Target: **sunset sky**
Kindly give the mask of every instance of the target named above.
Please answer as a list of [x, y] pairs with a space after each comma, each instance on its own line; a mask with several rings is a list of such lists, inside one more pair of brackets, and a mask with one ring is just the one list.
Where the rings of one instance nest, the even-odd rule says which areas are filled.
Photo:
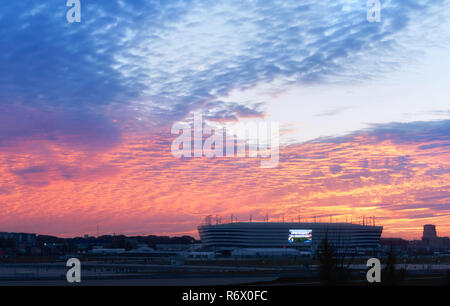
[[[438, 236], [450, 236], [450, 0], [382, 1], [381, 22], [368, 23], [366, 0], [329, 1], [197, 0], [173, 1], [103, 1], [81, 0], [81, 23], [68, 23], [66, 0], [29, 1], [3, 1], [0, 10], [0, 231], [18, 231], [67, 237], [85, 235], [110, 234], [136, 234], [192, 235], [198, 237], [196, 228], [206, 215], [220, 216], [225, 223], [233, 213], [241, 221], [262, 220], [267, 213], [271, 221], [313, 221], [358, 221], [363, 216], [375, 216], [386, 237], [420, 238], [423, 224], [437, 224]], [[280, 123], [280, 159], [277, 168], [261, 169], [259, 158], [175, 158], [171, 152], [173, 123], [190, 119], [194, 112], [201, 112], [209, 122], [231, 123], [262, 120]]]

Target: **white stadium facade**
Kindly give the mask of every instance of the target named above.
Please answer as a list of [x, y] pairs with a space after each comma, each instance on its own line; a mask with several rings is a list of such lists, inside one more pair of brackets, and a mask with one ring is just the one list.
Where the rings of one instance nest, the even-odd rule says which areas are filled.
[[300, 250], [308, 249], [314, 252], [326, 236], [329, 243], [339, 250], [345, 252], [361, 251], [365, 250], [368, 251], [376, 249], [379, 245], [379, 242], [382, 231], [382, 226], [366, 225], [347, 223], [313, 223], [295, 222], [291, 223], [277, 222], [237, 222], [225, 224], [213, 224], [199, 225], [198, 230], [202, 244], [206, 247], [213, 249], [258, 248], [294, 248]]

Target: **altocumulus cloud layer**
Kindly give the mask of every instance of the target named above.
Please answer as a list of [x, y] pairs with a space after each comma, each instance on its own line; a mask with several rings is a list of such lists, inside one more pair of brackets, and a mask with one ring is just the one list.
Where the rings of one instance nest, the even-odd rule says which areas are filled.
[[[450, 144], [448, 122], [430, 123], [375, 128], [336, 139], [324, 139], [280, 148], [280, 164], [275, 169], [261, 169], [257, 159], [229, 159], [225, 158], [180, 160], [173, 157], [169, 148], [170, 140], [164, 132], [147, 137], [139, 134], [126, 134], [121, 144], [107, 151], [91, 154], [65, 147], [56, 147], [42, 140], [23, 145], [22, 151], [1, 152], [0, 157], [0, 198], [3, 213], [0, 217], [0, 222], [5, 230], [21, 230], [70, 236], [96, 232], [96, 225], [100, 224], [102, 233], [124, 233], [195, 234], [195, 227], [204, 215], [220, 215], [225, 220], [232, 213], [241, 220], [248, 220], [251, 214], [254, 220], [262, 220], [267, 212], [273, 220], [297, 220], [299, 214], [303, 220], [313, 220], [314, 216], [322, 220], [356, 220], [363, 215], [374, 216], [385, 227], [384, 234], [411, 238], [420, 236], [422, 223], [437, 223], [440, 235], [448, 235], [450, 231], [449, 214]], [[411, 129], [413, 137], [405, 137], [405, 130]]]
[[[386, 217], [394, 210], [402, 211], [392, 229], [416, 229], [415, 219], [420, 218], [425, 222], [439, 221], [448, 233], [448, 169], [449, 121], [374, 126], [369, 130], [356, 132], [343, 138], [321, 139], [284, 148], [279, 169], [265, 172], [252, 166], [250, 161], [211, 160], [181, 161], [173, 159], [169, 153], [171, 136], [166, 129], [172, 122], [185, 118], [192, 110], [203, 109], [209, 119], [223, 121], [265, 116], [263, 100], [244, 105], [221, 99], [234, 89], [243, 90], [260, 84], [275, 83], [279, 92], [293, 84], [346, 84], [379, 78], [403, 65], [429, 45], [443, 45], [447, 36], [442, 24], [449, 15], [449, 1], [383, 1], [383, 25], [366, 22], [366, 1], [82, 1], [82, 21], [79, 25], [66, 22], [65, 0], [45, 1], [9, 1], [2, 4], [0, 14], [0, 144], [2, 177], [0, 193], [6, 212], [0, 220], [5, 227], [28, 226], [30, 231], [71, 235], [79, 230], [88, 231], [100, 221], [112, 231], [151, 231], [157, 228], [166, 233], [189, 232], [198, 221], [198, 214], [227, 213], [234, 209], [243, 214], [270, 211], [278, 215], [299, 209], [300, 201], [306, 205], [306, 215], [327, 215], [332, 210], [328, 203], [337, 203], [334, 214], [355, 215], [374, 212]], [[69, 221], [74, 210], [82, 217], [77, 221]], [[399, 195], [408, 195], [409, 199], [399, 200]]]
[[59, 0], [49, 1], [13, 1], [3, 4], [0, 14], [1, 37], [0, 74], [2, 104], [20, 103], [42, 109], [49, 113], [57, 109], [67, 113], [77, 109], [82, 116], [90, 112], [102, 112], [106, 105], [117, 104], [153, 118], [176, 119], [185, 116], [188, 111], [204, 106], [233, 89], [250, 87], [259, 83], [278, 80], [282, 83], [338, 82], [353, 81], [371, 77], [390, 67], [401, 64], [405, 56], [417, 49], [417, 41], [431, 37], [441, 30], [439, 25], [448, 13], [448, 1], [383, 1], [383, 26], [367, 22], [365, 1], [225, 1], [82, 1], [82, 24], [69, 24], [65, 18], [67, 8]]

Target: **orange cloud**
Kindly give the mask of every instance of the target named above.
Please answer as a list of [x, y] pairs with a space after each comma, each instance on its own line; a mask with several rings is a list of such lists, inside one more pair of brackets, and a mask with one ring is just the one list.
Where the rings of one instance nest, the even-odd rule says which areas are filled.
[[205, 158], [177, 159], [170, 154], [170, 144], [173, 136], [166, 130], [156, 131], [145, 137], [140, 133], [126, 133], [121, 144], [106, 151], [93, 153], [55, 145], [49, 141], [41, 140], [32, 145], [28, 142], [25, 151], [21, 144], [0, 153], [0, 200], [3, 212], [0, 217], [0, 224], [3, 231], [20, 231], [69, 236], [96, 233], [97, 223], [101, 233], [148, 234], [196, 234], [196, 228], [204, 215], [220, 215], [225, 222], [232, 213], [240, 220], [248, 220], [251, 214], [254, 220], [262, 220], [267, 212], [271, 220], [290, 220], [345, 221], [360, 222], [362, 216], [376, 216], [377, 223], [384, 226], [384, 236], [420, 237], [423, 223], [438, 224], [439, 235], [450, 235], [450, 186], [450, 153], [447, 146], [436, 145], [440, 140], [422, 140], [418, 143], [377, 137], [370, 133], [361, 133], [336, 141], [320, 141], [281, 147], [279, 168], [261, 169], [259, 160], [248, 158]]

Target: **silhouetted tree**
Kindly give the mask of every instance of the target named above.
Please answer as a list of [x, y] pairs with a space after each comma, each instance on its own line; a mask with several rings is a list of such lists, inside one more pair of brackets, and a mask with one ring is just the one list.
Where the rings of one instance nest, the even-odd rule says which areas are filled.
[[397, 258], [392, 248], [393, 247], [391, 247], [386, 260], [386, 264], [381, 274], [382, 278], [382, 284], [390, 286], [399, 284], [404, 278], [405, 271], [402, 269], [398, 269], [396, 268]]
[[322, 241], [318, 248], [319, 270], [319, 278], [321, 282], [329, 284], [333, 282], [333, 271], [335, 270], [336, 264], [333, 247], [329, 243], [327, 235]]
[[327, 234], [318, 247], [317, 254], [319, 261], [319, 278], [320, 282], [329, 285], [343, 283], [348, 282], [351, 278], [350, 269], [344, 265], [345, 259], [345, 253], [340, 254], [335, 250], [334, 246], [330, 244], [327, 236]]
[[445, 286], [450, 286], [450, 270], [447, 270], [443, 278], [443, 280], [442, 284]]

